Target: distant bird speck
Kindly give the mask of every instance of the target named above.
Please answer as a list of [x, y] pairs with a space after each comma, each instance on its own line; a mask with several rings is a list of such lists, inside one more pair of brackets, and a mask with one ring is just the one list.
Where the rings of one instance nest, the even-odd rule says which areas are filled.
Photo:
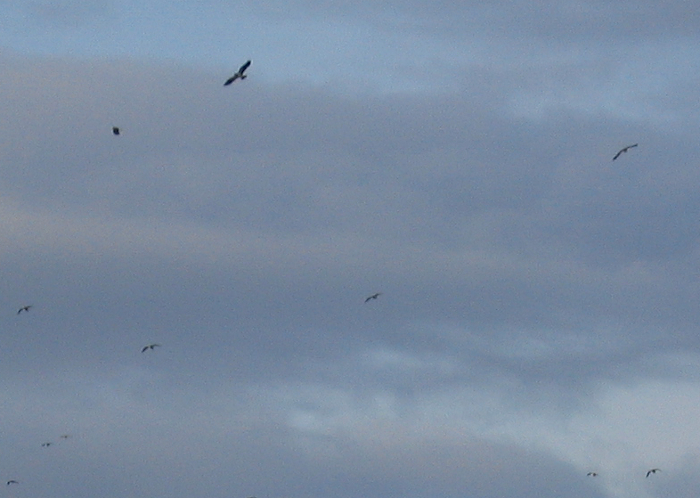
[[71, 437], [69, 434], [64, 434], [60, 436], [60, 439], [67, 439]]
[[235, 74], [225, 81], [224, 86], [227, 86], [231, 84], [235, 81], [240, 78], [242, 80], [248, 76], [244, 74], [247, 69], [251, 64], [251, 60], [249, 60], [243, 64]]
[[366, 303], [370, 301], [371, 300], [375, 300], [383, 293], [379, 292], [378, 292], [366, 298], [364, 302]]
[[32, 307], [34, 305], [26, 305], [22, 307], [17, 311], [17, 313], [18, 315], [24, 311], [24, 312], [28, 312]]
[[41, 447], [48, 447], [52, 445], [54, 443], [50, 442], [49, 442], [42, 443]]
[[141, 350], [142, 353], [150, 349], [151, 350], [152, 350], [157, 347], [160, 347], [161, 345], [156, 343], [152, 343], [154, 344], [151, 344], [144, 346]]
[[628, 152], [629, 149], [639, 146], [638, 145], [637, 143], [630, 145], [623, 148], [616, 153], [612, 160], [614, 161], [619, 158], [622, 154]]
[[588, 475], [587, 476], [595, 477], [598, 476], [598, 473], [594, 472], [590, 472], [586, 474]]
[[655, 474], [656, 472], [660, 472], [661, 470], [662, 469], [654, 468], [655, 469], [650, 469], [646, 474], [647, 479], [651, 474]]
[[117, 136], [120, 135], [120, 128], [115, 126], [113, 128], [112, 126], [112, 131], [113, 135]]
[[19, 481], [13, 480], [8, 480], [6, 484], [8, 485], [15, 484], [19, 484]]

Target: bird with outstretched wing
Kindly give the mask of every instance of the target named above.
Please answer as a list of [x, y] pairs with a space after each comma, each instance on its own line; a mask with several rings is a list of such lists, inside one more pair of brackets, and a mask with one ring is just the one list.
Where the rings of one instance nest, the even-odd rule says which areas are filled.
[[614, 161], [619, 158], [622, 154], [628, 152], [629, 149], [639, 146], [636, 142], [635, 144], [629, 145], [624, 147], [617, 152], [614, 156], [612, 160]]
[[248, 76], [244, 73], [250, 65], [252, 60], [248, 60], [241, 66], [235, 74], [225, 81], [224, 86], [228, 86], [238, 79], [244, 80]]

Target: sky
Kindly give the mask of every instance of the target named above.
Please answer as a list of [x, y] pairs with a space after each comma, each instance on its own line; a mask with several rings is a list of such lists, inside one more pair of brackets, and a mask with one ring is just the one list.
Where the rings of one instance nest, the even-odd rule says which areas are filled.
[[[696, 498], [700, 493], [700, 159], [700, 10], [690, 1], [359, 0], [45, 1], [0, 1], [0, 441], [0, 493], [7, 498], [192, 498], [661, 498]], [[248, 77], [224, 88], [223, 83], [249, 58]], [[613, 162], [620, 148], [638, 143]]]

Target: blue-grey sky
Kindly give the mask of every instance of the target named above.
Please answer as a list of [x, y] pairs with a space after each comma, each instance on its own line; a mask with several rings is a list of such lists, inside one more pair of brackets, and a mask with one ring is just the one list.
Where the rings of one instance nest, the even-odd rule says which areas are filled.
[[[700, 488], [700, 167], [700, 53], [700, 10], [685, 1], [476, 2], [380, 1], [136, 2], [0, 1], [0, 487], [9, 498], [192, 498], [575, 498], [697, 498]], [[247, 79], [222, 86], [245, 60], [252, 59]], [[613, 162], [617, 150], [639, 143]]]

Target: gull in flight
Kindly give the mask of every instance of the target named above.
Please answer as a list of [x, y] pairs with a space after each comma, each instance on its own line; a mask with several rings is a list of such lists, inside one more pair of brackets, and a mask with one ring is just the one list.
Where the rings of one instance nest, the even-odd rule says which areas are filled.
[[366, 298], [364, 302], [366, 303], [370, 301], [371, 300], [375, 300], [383, 293], [379, 292], [378, 292]]
[[161, 345], [156, 343], [152, 343], [154, 344], [151, 344], [144, 346], [141, 350], [142, 353], [150, 349], [150, 350], [154, 350], [156, 347], [160, 347]]
[[33, 305], [26, 305], [22, 307], [17, 311], [18, 316], [21, 312], [28, 312], [32, 306]]
[[19, 484], [19, 481], [13, 480], [8, 480], [6, 484], [8, 485], [15, 484]]
[[42, 443], [41, 447], [48, 447], [52, 445], [54, 443], [50, 442], [49, 442]]
[[646, 474], [647, 479], [651, 474], [655, 474], [657, 472], [661, 471], [661, 469], [655, 468], [654, 469], [650, 469]]
[[117, 136], [120, 135], [120, 128], [113, 125], [112, 130], [113, 135]]
[[616, 153], [612, 160], [614, 161], [619, 158], [622, 154], [628, 152], [629, 149], [639, 146], [638, 145], [636, 142], [635, 144], [629, 145], [623, 148]]
[[248, 76], [244, 74], [247, 69], [251, 64], [251, 60], [247, 60], [239, 69], [239, 70], [224, 83], [224, 86], [227, 86], [231, 84], [235, 81], [240, 78], [242, 80]]
[[587, 476], [595, 477], [598, 476], [598, 473], [594, 472], [590, 472], [586, 474], [588, 475]]

